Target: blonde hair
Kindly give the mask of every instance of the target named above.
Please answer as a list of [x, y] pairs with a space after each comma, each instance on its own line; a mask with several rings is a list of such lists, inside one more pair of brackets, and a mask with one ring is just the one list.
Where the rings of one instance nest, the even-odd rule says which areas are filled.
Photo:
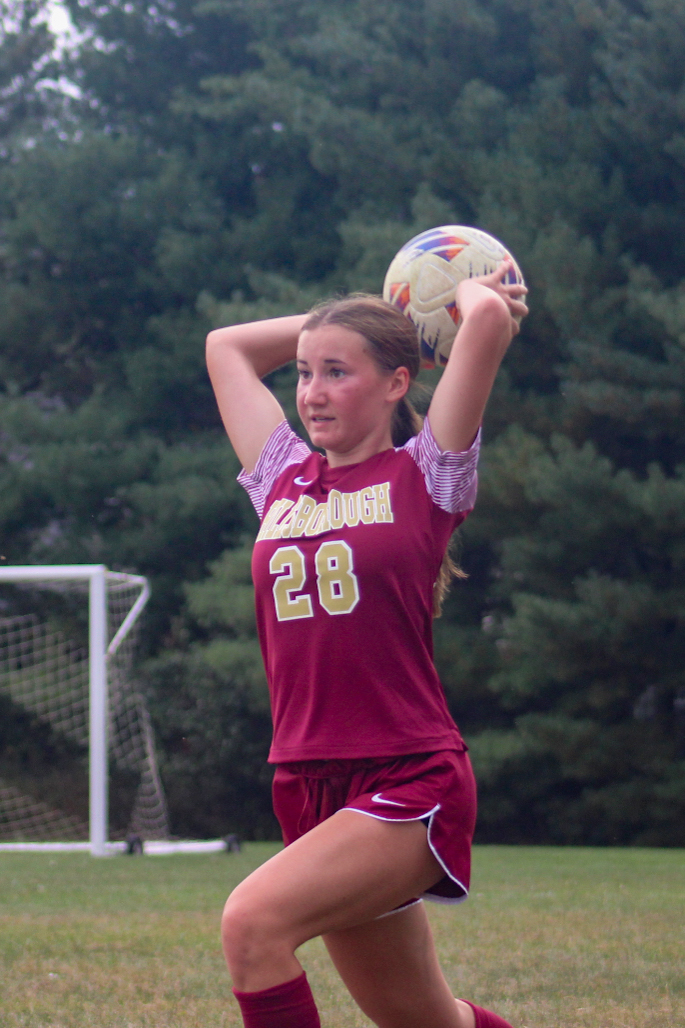
[[[372, 294], [356, 293], [345, 297], [323, 301], [311, 309], [301, 330], [312, 330], [325, 325], [339, 325], [361, 335], [368, 345], [370, 354], [381, 371], [390, 372], [404, 366], [409, 373], [410, 383], [414, 383], [420, 369], [419, 341], [415, 326], [398, 308]], [[392, 443], [396, 447], [401, 447], [422, 429], [423, 420], [406, 394], [395, 406], [391, 426]], [[440, 617], [442, 605], [453, 579], [467, 577], [450, 556], [452, 540], [450, 540], [435, 583], [433, 593], [433, 617]]]

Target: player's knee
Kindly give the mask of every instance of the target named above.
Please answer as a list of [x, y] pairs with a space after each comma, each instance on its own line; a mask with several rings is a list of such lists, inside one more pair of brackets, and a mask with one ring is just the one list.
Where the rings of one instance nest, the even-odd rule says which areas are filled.
[[222, 917], [221, 929], [223, 950], [228, 966], [234, 974], [256, 967], [272, 958], [274, 951], [280, 948], [283, 944], [272, 918], [262, 905], [254, 900], [240, 895], [232, 894], [226, 902]]
[[261, 936], [264, 934], [258, 909], [254, 905], [232, 895], [227, 900], [222, 914], [221, 931], [224, 952], [229, 965], [244, 962], [250, 954], [259, 949]]

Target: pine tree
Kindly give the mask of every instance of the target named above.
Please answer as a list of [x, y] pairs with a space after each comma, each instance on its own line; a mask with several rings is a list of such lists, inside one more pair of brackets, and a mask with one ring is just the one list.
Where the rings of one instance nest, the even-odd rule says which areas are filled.
[[[268, 717], [256, 704], [256, 643], [216, 598], [224, 589], [245, 596], [243, 539], [255, 526], [214, 407], [202, 363], [202, 340], [209, 326], [300, 310], [334, 290], [379, 289], [387, 263], [406, 238], [437, 223], [474, 223], [507, 241], [529, 280], [531, 314], [504, 365], [487, 412], [480, 499], [462, 534], [462, 561], [470, 580], [455, 587], [436, 632], [436, 650], [449, 701], [470, 742], [480, 778], [483, 838], [682, 844], [683, 728], [681, 562], [683, 350], [685, 345], [682, 92], [685, 21], [680, 0], [393, 0], [306, 0], [219, 0], [202, 6], [73, 3], [69, 7], [87, 42], [58, 69], [78, 84], [82, 97], [46, 108], [36, 89], [50, 46], [35, 7], [21, 6], [0, 47], [0, 336], [3, 553], [13, 560], [100, 560], [152, 574], [155, 600], [149, 681], [180, 817], [189, 830], [213, 830], [243, 794], [265, 832], [265, 783], [256, 769], [268, 741]], [[245, 731], [245, 751], [233, 736], [227, 751], [245, 766], [226, 794], [218, 784], [227, 767], [202, 742], [206, 709], [229, 736], [231, 719]], [[217, 788], [203, 813], [189, 801], [200, 770]], [[290, 371], [271, 380], [295, 425]]]
[[54, 41], [46, 22], [46, 0], [0, 0], [0, 158], [8, 158], [8, 144], [18, 133], [30, 139], [29, 133], [41, 127], [41, 119], [50, 107], [48, 97], [38, 87], [55, 69], [55, 63], [51, 59]]

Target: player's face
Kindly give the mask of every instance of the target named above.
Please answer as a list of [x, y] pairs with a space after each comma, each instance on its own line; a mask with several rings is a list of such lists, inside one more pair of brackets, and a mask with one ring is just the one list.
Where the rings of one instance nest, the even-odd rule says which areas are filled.
[[331, 466], [355, 463], [392, 446], [390, 427], [394, 407], [408, 387], [408, 372], [402, 367], [390, 373], [381, 370], [368, 352], [367, 344], [360, 334], [339, 325], [326, 325], [301, 333], [298, 344], [297, 363], [299, 378], [297, 390], [297, 409], [313, 444], [326, 450]]

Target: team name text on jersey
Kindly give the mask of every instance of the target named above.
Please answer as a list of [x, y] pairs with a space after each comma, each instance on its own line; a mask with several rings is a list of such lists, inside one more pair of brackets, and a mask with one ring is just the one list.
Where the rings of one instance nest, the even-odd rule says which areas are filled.
[[284, 498], [275, 500], [265, 515], [256, 541], [281, 538], [314, 537], [332, 529], [353, 528], [360, 524], [394, 523], [394, 516], [391, 501], [390, 481], [364, 488], [354, 492], [341, 492], [335, 489], [331, 490], [326, 501], [318, 503], [306, 494], [295, 500]]

